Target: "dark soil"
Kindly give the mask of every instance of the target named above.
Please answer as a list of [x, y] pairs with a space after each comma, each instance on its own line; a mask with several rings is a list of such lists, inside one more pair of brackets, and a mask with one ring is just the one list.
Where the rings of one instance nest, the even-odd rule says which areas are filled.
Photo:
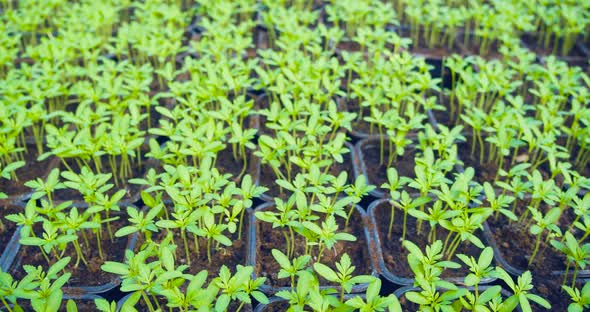
[[439, 97], [439, 104], [444, 106], [444, 110], [431, 110], [438, 124], [444, 125], [450, 128], [454, 127], [456, 125], [461, 123], [461, 120], [457, 120], [456, 118], [460, 118], [457, 115], [453, 116], [451, 114], [450, 104], [450, 100], [449, 96], [440, 94]]
[[[562, 282], [559, 278], [548, 279], [538, 276], [533, 273], [533, 282], [535, 285], [535, 292], [542, 297], [550, 302], [552, 311], [568, 311], [567, 307], [571, 302], [568, 294], [561, 288]], [[535, 304], [532, 304], [533, 310], [539, 312], [547, 310]], [[580, 291], [583, 287], [583, 283], [579, 282], [577, 283], [577, 287]], [[571, 282], [568, 282], [567, 286], [571, 286]]]
[[[285, 253], [285, 241], [282, 231], [289, 231], [286, 229], [272, 228], [272, 224], [266, 222], [256, 221], [256, 231], [257, 235], [256, 240], [256, 265], [255, 270], [258, 276], [267, 277], [267, 283], [273, 287], [290, 287], [290, 282], [289, 278], [281, 279], [277, 277], [280, 267], [272, 255], [272, 249], [277, 249]], [[346, 253], [350, 256], [352, 263], [355, 267], [354, 275], [371, 274], [371, 260], [364, 231], [364, 223], [359, 213], [355, 211], [352, 215], [349, 224], [349, 228], [344, 231], [353, 235], [358, 239], [354, 242], [339, 241], [335, 244], [332, 250], [325, 250], [322, 255], [321, 262], [335, 268], [334, 263], [340, 261], [342, 254]], [[302, 235], [295, 234], [295, 247], [294, 258], [305, 254], [305, 240]], [[314, 246], [312, 259], [308, 265], [312, 265], [317, 259], [318, 248]], [[344, 230], [345, 221], [343, 218], [337, 217], [337, 221], [340, 231]], [[336, 286], [320, 277], [320, 285]]]
[[22, 168], [17, 169], [15, 173], [18, 179], [19, 180], [8, 180], [0, 177], [0, 191], [11, 197], [16, 197], [24, 195], [32, 191], [33, 190], [24, 185], [27, 181], [46, 177], [55, 166], [56, 160], [54, 157], [50, 157], [42, 161], [37, 161], [37, 148], [33, 145], [27, 145], [28, 152], [24, 153], [24, 158], [25, 164]]
[[263, 312], [284, 312], [288, 310], [290, 306], [288, 302], [284, 300], [274, 302], [270, 303], [264, 307]]
[[[103, 229], [101, 244], [105, 258], [104, 260], [99, 257], [99, 250], [96, 244], [96, 236], [92, 233], [87, 233], [88, 240], [90, 247], [87, 249], [81, 234], [79, 240], [85, 258], [88, 262], [88, 268], [81, 260], [77, 269], [74, 265], [77, 259], [75, 250], [70, 242], [64, 256], [70, 256], [71, 260], [67, 267], [68, 272], [73, 273], [65, 287], [74, 287], [97, 286], [113, 282], [116, 280], [116, 275], [102, 271], [100, 267], [106, 261], [110, 261], [123, 262], [125, 250], [128, 243], [128, 237], [114, 238], [114, 242], [110, 242], [106, 229]], [[20, 250], [12, 267], [11, 272], [14, 278], [19, 280], [27, 274], [22, 268], [23, 265], [41, 266], [46, 269], [50, 267], [37, 246], [21, 246]], [[127, 225], [128, 221], [119, 219], [111, 223], [113, 233], [123, 226]], [[54, 257], [50, 257], [52, 264], [59, 260]], [[40, 229], [35, 231], [38, 236], [42, 233]]]
[[[531, 270], [532, 272], [536, 293], [551, 302], [553, 311], [566, 311], [569, 301], [567, 294], [562, 291], [563, 276], [555, 276], [551, 275], [551, 271], [563, 271], [566, 267], [565, 257], [542, 239], [538, 252], [532, 265], [528, 267], [528, 260], [534, 249], [536, 237], [528, 231], [528, 227], [515, 222], [509, 223], [504, 218], [500, 217], [499, 219], [489, 218], [487, 223], [490, 227], [491, 234], [495, 241], [501, 256], [504, 260], [512, 266], [520, 270]], [[559, 221], [559, 226], [564, 230], [571, 224], [573, 217], [570, 210], [565, 212]], [[524, 203], [517, 206], [517, 212], [522, 212], [526, 206]], [[544, 214], [550, 208], [542, 204], [540, 207]], [[573, 267], [570, 267], [570, 272], [573, 272]], [[571, 283], [569, 278], [567, 284]], [[539, 308], [538, 311], [544, 311]]]
[[[361, 107], [358, 102], [358, 98], [352, 99], [348, 99], [344, 97], [339, 98], [339, 103], [340, 109], [353, 113], [357, 113], [357, 118], [354, 119], [351, 124], [353, 130], [351, 134], [352, 134], [358, 137], [365, 137], [369, 135], [375, 135], [379, 134], [379, 130], [377, 126], [370, 123], [364, 120], [364, 117], [371, 116], [371, 112], [369, 107]], [[383, 135], [387, 131], [383, 128]]]
[[[223, 232], [233, 243], [231, 247], [220, 245], [216, 248], [217, 242], [211, 241], [211, 262], [208, 261], [207, 252], [207, 242], [204, 238], [199, 239], [199, 251], [196, 252], [193, 234], [187, 232], [187, 240], [189, 245], [189, 249], [191, 265], [185, 273], [195, 274], [203, 270], [207, 270], [209, 274], [207, 280], [210, 281], [218, 275], [220, 268], [224, 265], [229, 268], [232, 273], [235, 273], [236, 265], [246, 265], [247, 237], [248, 222], [246, 217], [244, 217], [241, 240], [238, 240], [238, 233], [229, 234], [229, 232]], [[175, 262], [176, 266], [187, 264], [186, 255], [182, 238], [179, 231], [173, 229], [174, 239], [177, 245]], [[153, 238], [154, 242], [160, 242], [167, 236], [167, 231], [163, 230], [155, 234]], [[138, 241], [136, 249], [141, 248], [144, 241], [141, 237]]]
[[[134, 202], [139, 196], [140, 192], [145, 186], [128, 183], [125, 181], [119, 181], [120, 185], [119, 186], [115, 185], [114, 179], [112, 178], [107, 182], [114, 185], [107, 193], [107, 194], [111, 195], [123, 188], [127, 190], [126, 195], [120, 200], [123, 202]], [[54, 198], [57, 201], [65, 201], [69, 200], [76, 201], [81, 201], [85, 200], [78, 190], [67, 188], [55, 191]], [[142, 178], [146, 173], [152, 164], [152, 160], [142, 159], [141, 165], [137, 165], [137, 160], [131, 160], [130, 158], [132, 171], [128, 179], [137, 178]], [[113, 173], [107, 157], [102, 156], [102, 173]], [[74, 159], [68, 159], [67, 162], [71, 169], [78, 174], [82, 171]], [[67, 167], [60, 161], [59, 166], [61, 171], [68, 171]], [[91, 171], [96, 173], [93, 163], [89, 162]], [[120, 165], [120, 157], [117, 157], [117, 170]], [[142, 150], [142, 156], [148, 151]]]
[[[237, 182], [242, 178], [239, 176], [243, 166], [243, 160], [239, 158], [237, 160], [234, 158], [231, 146], [230, 146], [218, 152], [216, 161], [215, 166], [221, 174], [226, 174], [228, 173], [232, 175], [232, 179]], [[251, 151], [247, 149], [246, 152], [246, 169], [243, 174], [250, 174], [254, 179], [258, 173], [255, 170], [256, 166], [254, 162], [258, 161], [258, 158], [254, 156]]]
[[16, 223], [5, 219], [6, 215], [15, 214], [25, 211], [22, 207], [11, 205], [7, 206], [0, 206], [0, 256], [5, 250], [6, 246], [12, 237], [17, 227]]
[[[391, 166], [388, 166], [389, 161], [388, 144], [388, 139], [385, 137], [384, 144], [384, 160], [382, 164], [380, 161], [380, 144], [379, 140], [372, 140], [361, 146], [362, 161], [364, 162], [368, 184], [375, 185], [379, 191], [384, 192], [388, 195], [388, 190], [381, 188], [381, 184], [388, 182], [387, 173], [387, 169], [390, 167], [396, 168], [400, 177], [404, 177], [415, 178], [415, 172], [414, 170], [415, 164], [414, 160], [416, 155], [417, 150], [412, 147], [407, 147], [403, 156], [397, 156], [397, 160], [393, 161]], [[410, 194], [419, 193], [416, 189], [406, 186], [402, 188]]]
[[403, 294], [399, 299], [398, 297], [401, 307], [402, 307], [402, 311], [407, 312], [412, 312], [419, 311], [419, 305], [416, 304], [407, 300], [405, 296]]
[[[287, 190], [281, 190], [280, 186], [274, 182], [278, 179], [269, 164], [261, 164], [260, 185], [268, 188], [269, 190], [264, 193], [265, 197], [270, 198], [279, 197], [285, 200], [293, 193]], [[334, 162], [328, 171], [329, 174], [337, 177], [343, 171], [347, 172], [347, 184], [350, 184], [354, 182], [354, 174], [351, 155], [352, 149], [349, 153], [343, 154], [343, 162], [341, 163]], [[300, 171], [297, 166], [293, 166], [292, 178], [294, 178]], [[286, 175], [286, 170], [281, 165], [280, 172]]]
[[[148, 131], [150, 127], [148, 125], [152, 127], [159, 127], [159, 120], [162, 119], [162, 115], [156, 111], [156, 105], [150, 105], [149, 125], [148, 123], [148, 119], [146, 115], [146, 119], [142, 120], [138, 126], [138, 129], [144, 131]], [[165, 107], [171, 109], [174, 104], [173, 100], [169, 98], [159, 98], [158, 101], [158, 106]], [[156, 80], [157, 82], [157, 77]]]
[[[403, 248], [401, 239], [403, 230], [403, 212], [396, 208], [392, 234], [392, 239], [388, 239], [388, 231], [391, 213], [391, 207], [386, 201], [374, 209], [377, 232], [381, 243], [385, 265], [389, 271], [396, 276], [406, 278], [412, 278], [413, 274], [407, 262], [408, 251]], [[406, 239], [419, 246], [423, 251], [428, 242], [428, 234], [430, 227], [427, 222], [423, 222], [421, 231], [417, 233], [417, 223], [415, 218], [408, 215]], [[481, 249], [468, 242], [462, 242], [457, 249], [455, 254], [464, 254], [477, 258], [481, 253]], [[463, 265], [461, 269], [446, 270], [442, 276], [448, 278], [465, 277], [469, 272], [468, 268]], [[444, 242], [449, 232], [445, 228], [438, 226], [436, 234], [436, 239]], [[454, 256], [451, 260], [460, 264], [464, 263]], [[476, 231], [476, 235], [486, 243]]]
[[[551, 246], [549, 242], [545, 242], [545, 235], [543, 235], [539, 249], [531, 267], [528, 266], [529, 258], [533, 251], [537, 237], [529, 232], [529, 226], [516, 222], [507, 222], [506, 218], [500, 217], [497, 219], [492, 216], [487, 221], [491, 231], [490, 233], [496, 242], [498, 248], [503, 259], [512, 266], [520, 270], [532, 270], [535, 277], [539, 277], [544, 276], [555, 270], [565, 270], [566, 266], [565, 257]], [[560, 226], [564, 231], [569, 225], [568, 220], [571, 220], [571, 216], [564, 214], [560, 220]], [[516, 215], [519, 216], [524, 212], [528, 204], [527, 202], [517, 204]], [[544, 213], [550, 208], [542, 204], [539, 209]]]
[[359, 43], [354, 41], [350, 41], [345, 39], [336, 44], [336, 50], [341, 51], [353, 52], [357, 52], [361, 51], [361, 47]]

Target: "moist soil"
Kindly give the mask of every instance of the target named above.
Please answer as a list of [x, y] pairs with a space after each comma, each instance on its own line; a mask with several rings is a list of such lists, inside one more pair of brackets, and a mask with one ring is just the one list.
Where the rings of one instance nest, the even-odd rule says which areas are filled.
[[457, 115], [451, 115], [450, 102], [450, 98], [448, 95], [440, 94], [439, 97], [439, 101], [440, 105], [444, 106], [444, 110], [431, 110], [438, 124], [441, 124], [451, 128], [460, 123], [461, 121], [457, 119]]
[[[518, 222], [508, 222], [505, 218], [501, 216], [497, 219], [493, 216], [487, 220], [492, 235], [503, 259], [512, 266], [520, 270], [532, 270], [535, 277], [547, 276], [551, 271], [561, 270], [565, 270], [566, 266], [566, 259], [545, 240], [545, 234], [542, 237], [539, 249], [532, 265], [528, 266], [529, 258], [533, 251], [537, 237], [529, 232], [529, 226]], [[559, 221], [559, 225], [562, 230], [567, 229], [567, 220], [572, 217], [564, 214]], [[525, 211], [527, 204], [519, 204], [516, 209], [518, 217]], [[545, 214], [549, 207], [541, 205], [540, 209]], [[528, 213], [529, 219], [532, 214]]]
[[[375, 135], [379, 134], [379, 130], [377, 126], [370, 123], [364, 120], [364, 117], [371, 116], [371, 112], [369, 107], [364, 107], [360, 106], [358, 102], [358, 98], [350, 99], [344, 97], [340, 97], [338, 105], [348, 112], [355, 113], [357, 114], [357, 118], [354, 119], [351, 123], [352, 131], [350, 133], [358, 137], [370, 135]], [[384, 128], [383, 133], [384, 135], [386, 131]]]
[[[101, 259], [99, 255], [99, 250], [96, 244], [96, 236], [92, 233], [87, 233], [89, 248], [87, 248], [80, 234], [79, 242], [84, 256], [88, 263], [87, 267], [81, 260], [77, 269], [74, 265], [77, 259], [75, 250], [70, 242], [64, 256], [70, 256], [71, 260], [67, 267], [67, 271], [73, 273], [65, 287], [74, 287], [97, 286], [113, 282], [116, 280], [116, 275], [102, 271], [100, 267], [106, 261], [110, 261], [123, 262], [125, 250], [128, 242], [128, 237], [114, 238], [113, 243], [109, 239], [107, 229], [103, 229], [101, 244], [105, 259]], [[11, 270], [13, 277], [18, 280], [22, 279], [27, 273], [21, 267], [25, 265], [42, 266], [45, 270], [49, 267], [47, 262], [37, 246], [21, 246], [16, 258], [17, 259]], [[127, 220], [119, 219], [111, 223], [113, 234], [120, 228], [128, 224]], [[54, 257], [49, 257], [53, 264], [58, 260]], [[35, 233], [41, 233], [40, 227]]]
[[[108, 183], [113, 185], [113, 187], [105, 193], [111, 195], [120, 190], [121, 189], [126, 189], [127, 191], [123, 198], [122, 197], [121, 202], [134, 202], [139, 196], [140, 191], [144, 188], [144, 186], [135, 184], [127, 183], [127, 181], [118, 181], [122, 185], [116, 186], [114, 180], [112, 177]], [[54, 196], [54, 200], [59, 201], [66, 201], [70, 200], [75, 201], [84, 201], [83, 197], [78, 190], [67, 188], [64, 189], [56, 190]], [[131, 165], [131, 173], [128, 178], [128, 179], [144, 177], [146, 173], [152, 164], [151, 160], [142, 159], [140, 166], [135, 159]], [[111, 167], [107, 158], [102, 156], [102, 173], [112, 173]], [[78, 174], [82, 171], [74, 159], [68, 159], [67, 162], [71, 169]], [[61, 171], [68, 171], [68, 168], [60, 161], [59, 167]], [[117, 167], [120, 166], [120, 157], [116, 157]], [[91, 163], [90, 170], [95, 173], [95, 167]], [[146, 151], [142, 151], [142, 155], [147, 152]]]
[[[244, 165], [243, 160], [239, 157], [237, 161], [233, 156], [232, 147], [227, 148], [218, 152], [216, 156], [217, 158], [215, 163], [215, 167], [219, 170], [220, 174], [231, 174], [233, 180], [237, 182], [241, 179], [240, 174]], [[254, 157], [251, 151], [247, 149], [246, 152], [246, 168], [243, 175], [250, 174], [254, 179], [257, 174], [254, 170], [255, 166], [252, 162], [259, 160], [255, 157]]]
[[343, 40], [337, 43], [336, 46], [336, 50], [340, 52], [344, 51], [351, 52], [359, 52], [361, 51], [361, 47], [359, 43], [354, 41], [343, 39]]
[[28, 181], [46, 177], [54, 166], [55, 157], [50, 157], [42, 161], [37, 161], [37, 148], [33, 145], [27, 145], [28, 152], [23, 154], [25, 163], [23, 167], [17, 169], [15, 173], [19, 180], [8, 180], [0, 177], [0, 191], [4, 192], [9, 197], [25, 195], [33, 190], [23, 184]]
[[[387, 138], [384, 139], [384, 160], [381, 164], [380, 157], [380, 144], [378, 140], [373, 140], [361, 146], [362, 161], [364, 162], [368, 184], [376, 185], [376, 189], [388, 195], [388, 190], [381, 188], [381, 184], [388, 182], [387, 173], [387, 169], [391, 167], [396, 168], [399, 176], [404, 177], [415, 178], [415, 174], [414, 170], [415, 164], [414, 160], [416, 155], [416, 149], [412, 147], [407, 147], [403, 156], [397, 156], [397, 160], [393, 161], [391, 166], [388, 166], [389, 160], [388, 145]], [[406, 185], [402, 189], [410, 194], [419, 193], [417, 190]]]
[[[229, 234], [229, 232], [223, 232], [232, 242], [233, 246], [228, 247], [220, 245], [216, 248], [216, 241], [211, 241], [211, 262], [208, 261], [206, 244], [208, 244], [204, 238], [199, 239], [199, 251], [197, 252], [195, 248], [194, 238], [192, 233], [187, 232], [187, 240], [189, 245], [189, 249], [191, 266], [184, 272], [194, 274], [206, 269], [209, 273], [206, 281], [210, 281], [217, 276], [222, 265], [228, 267], [233, 275], [238, 264], [242, 265], [246, 265], [247, 236], [248, 222], [246, 216], [244, 216], [241, 239], [238, 241], [238, 233]], [[177, 245], [175, 262], [176, 266], [188, 264], [182, 238], [181, 239], [180, 231], [172, 230], [174, 236], [174, 240]], [[167, 235], [166, 229], [154, 234], [153, 240], [160, 243]], [[136, 251], [142, 246], [144, 242], [142, 234], [138, 240]]]
[[[287, 190], [281, 190], [281, 187], [274, 181], [278, 179], [269, 164], [261, 164], [260, 185], [268, 188], [269, 190], [264, 193], [265, 198], [273, 198], [278, 197], [284, 199], [286, 199], [293, 193]], [[347, 172], [347, 184], [351, 184], [354, 183], [354, 174], [351, 156], [352, 150], [350, 152], [342, 155], [343, 159], [342, 163], [334, 162], [330, 167], [328, 173], [336, 177], [343, 171]], [[292, 166], [293, 170], [291, 176], [293, 178], [300, 172], [299, 168], [296, 166]], [[286, 174], [286, 169], [282, 165], [279, 169], [282, 173]]]
[[405, 295], [403, 295], [399, 298], [398, 299], [399, 301], [403, 312], [412, 312], [419, 311], [419, 305], [416, 304], [406, 299]]
[[[290, 287], [290, 278], [278, 279], [278, 273], [281, 268], [272, 255], [272, 249], [277, 249], [286, 252], [286, 247], [283, 231], [289, 232], [287, 229], [273, 228], [271, 223], [257, 221], [256, 224], [256, 265], [255, 269], [258, 276], [267, 277], [267, 283], [272, 287]], [[355, 268], [354, 275], [370, 275], [372, 271], [371, 265], [372, 264], [364, 231], [364, 223], [359, 213], [355, 211], [352, 215], [349, 222], [349, 228], [343, 231], [353, 235], [358, 239], [354, 242], [340, 241], [335, 244], [332, 250], [325, 249], [322, 255], [321, 262], [335, 269], [334, 264], [340, 260], [342, 254], [346, 253], [350, 256], [352, 264]], [[305, 248], [306, 242], [302, 235], [295, 234], [295, 247], [294, 258], [305, 254]], [[338, 228], [341, 232], [344, 228], [345, 221], [342, 217], [337, 217]], [[309, 264], [313, 264], [317, 259], [318, 248], [314, 247], [313, 252], [313, 256]], [[337, 286], [320, 277], [320, 285], [324, 286]]]
[[[404, 278], [413, 278], [413, 273], [407, 262], [408, 250], [403, 248], [401, 239], [403, 230], [403, 212], [396, 208], [394, 222], [391, 235], [392, 239], [388, 239], [388, 232], [391, 213], [391, 207], [389, 203], [385, 202], [375, 208], [374, 212], [377, 231], [379, 236], [385, 264], [388, 270], [396, 276]], [[406, 227], [407, 228], [406, 239], [418, 245], [423, 251], [428, 244], [428, 234], [430, 227], [427, 222], [423, 222], [421, 231], [417, 232], [417, 223], [415, 218], [408, 215]], [[468, 242], [462, 242], [457, 249], [455, 254], [464, 254], [478, 258], [481, 253], [481, 249]], [[464, 265], [459, 269], [451, 269], [443, 272], [442, 277], [451, 278], [463, 277], [469, 274], [469, 269]], [[445, 228], [438, 226], [436, 233], [436, 239], [444, 241], [449, 232]], [[460, 264], [464, 263], [454, 256], [451, 260]], [[479, 237], [485, 243], [477, 231], [475, 235]]]
[[[557, 270], [565, 270], [566, 266], [566, 261], [565, 257], [542, 238], [539, 250], [531, 267], [528, 267], [528, 260], [534, 249], [536, 237], [530, 233], [527, 227], [516, 222], [508, 223], [505, 218], [501, 217], [496, 220], [491, 216], [487, 221], [490, 228], [490, 233], [496, 242], [499, 251], [502, 258], [512, 266], [520, 270], [531, 270], [533, 275], [533, 281], [537, 293], [551, 302], [553, 311], [566, 311], [569, 301], [567, 294], [562, 291], [561, 285], [563, 282], [563, 276], [552, 276], [550, 273]], [[558, 222], [559, 227], [564, 231], [573, 221], [574, 217], [569, 209], [561, 216]], [[523, 212], [527, 205], [521, 204], [517, 206], [517, 215]], [[544, 214], [550, 208], [542, 204], [540, 207]], [[576, 237], [581, 236], [580, 233], [576, 233]], [[568, 278], [568, 285], [572, 283]], [[570, 271], [573, 272], [573, 267], [570, 267]], [[543, 311], [539, 307], [539, 311]]]
[[279, 301], [270, 303], [264, 307], [263, 312], [284, 312], [288, 310], [290, 306], [289, 307], [289, 303], [283, 300], [281, 300]]
[[[569, 296], [561, 287], [563, 281], [558, 278], [550, 279], [543, 279], [542, 277], [534, 275], [536, 273], [533, 273], [533, 282], [535, 286], [536, 293], [550, 302], [552, 311], [568, 311], [568, 306], [571, 302]], [[546, 311], [547, 310], [535, 304], [532, 304], [533, 311], [537, 312]], [[583, 287], [583, 283], [579, 282], [577, 283], [577, 287], [580, 291]], [[570, 280], [566, 286], [571, 286], [571, 282]]]
[[0, 207], [0, 256], [5, 250], [6, 246], [12, 237], [17, 227], [16, 223], [5, 219], [6, 215], [15, 214], [25, 211], [22, 207], [11, 205], [6, 206]]

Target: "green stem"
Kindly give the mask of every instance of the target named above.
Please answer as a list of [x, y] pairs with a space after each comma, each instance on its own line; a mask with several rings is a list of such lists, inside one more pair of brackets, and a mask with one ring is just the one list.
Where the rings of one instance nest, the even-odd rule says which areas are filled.
[[389, 225], [388, 232], [388, 239], [391, 240], [392, 229], [394, 221], [395, 215], [395, 206], [393, 205], [391, 205], [391, 213]]
[[150, 300], [145, 291], [141, 291], [142, 296], [150, 312], [154, 312], [155, 310]]
[[211, 239], [209, 236], [207, 239], [207, 253], [208, 261], [210, 264], [212, 260], [211, 259]]
[[404, 213], [403, 222], [402, 237], [402, 241], [406, 240], [405, 239], [406, 231], [407, 215], [407, 210], [405, 210]]
[[100, 229], [97, 229], [96, 235], [97, 243], [99, 254], [100, 259], [104, 259], [103, 250], [102, 251], [101, 240], [101, 234]]
[[8, 303], [5, 299], [4, 297], [0, 297], [0, 299], [4, 305], [6, 307], [7, 311], [12, 312], [13, 312], [13, 311]]
[[538, 234], [537, 235], [536, 240], [535, 247], [531, 256], [529, 259], [528, 265], [530, 266], [532, 263], [538, 251], [540, 244], [542, 231]]
[[189, 247], [188, 249], [188, 244], [186, 236], [186, 233], [184, 229], [181, 229], [180, 234], [181, 232], [181, 238], [182, 236], [185, 252], [186, 257], [187, 259], [187, 263], [189, 267], [191, 265]]

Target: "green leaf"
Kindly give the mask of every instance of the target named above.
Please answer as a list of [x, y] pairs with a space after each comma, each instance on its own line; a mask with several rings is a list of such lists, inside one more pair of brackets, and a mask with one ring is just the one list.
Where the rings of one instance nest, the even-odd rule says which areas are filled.
[[313, 266], [317, 273], [319, 274], [327, 280], [333, 282], [337, 282], [340, 280], [339, 279], [336, 273], [332, 269], [325, 265], [320, 263], [316, 262]]
[[288, 257], [280, 251], [276, 249], [273, 249], [271, 252], [273, 256], [275, 259], [283, 269], [287, 269], [291, 267], [291, 263]]
[[531, 293], [527, 294], [526, 293], [526, 297], [531, 300], [538, 304], [547, 309], [551, 309], [551, 305], [548, 301], [541, 297], [535, 294], [529, 294]]
[[415, 292], [407, 292], [405, 295], [406, 299], [410, 301], [419, 305], [426, 305], [429, 303], [428, 299], [423, 296], [419, 293]]
[[78, 312], [78, 309], [76, 304], [74, 300], [70, 299], [67, 302], [66, 307], [66, 311], [69, 312]]
[[501, 293], [501, 286], [496, 285], [491, 287], [487, 289], [482, 293], [480, 294], [479, 299], [479, 303], [483, 304], [491, 300]]

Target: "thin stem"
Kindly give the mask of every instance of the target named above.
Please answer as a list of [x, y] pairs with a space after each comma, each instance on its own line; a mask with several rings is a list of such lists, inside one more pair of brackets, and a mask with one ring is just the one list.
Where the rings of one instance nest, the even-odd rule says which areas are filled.
[[104, 256], [101, 244], [101, 236], [100, 229], [97, 229], [96, 236], [97, 244], [99, 253], [99, 257], [102, 259], [104, 259]]
[[535, 247], [531, 256], [529, 259], [528, 265], [530, 266], [532, 263], [538, 251], [540, 244], [542, 231], [538, 234], [537, 235], [536, 240]]
[[405, 239], [406, 233], [407, 214], [407, 210], [404, 210], [403, 224], [402, 235], [402, 241], [406, 240]]
[[395, 206], [393, 205], [391, 205], [391, 214], [388, 231], [388, 237], [389, 241], [391, 239], [392, 229], [394, 221], [395, 215]]
[[186, 233], [184, 229], [181, 229], [180, 234], [181, 232], [181, 238], [182, 236], [185, 252], [186, 257], [187, 259], [187, 263], [189, 267], [191, 265], [190, 258], [190, 254], [188, 246], [187, 238], [186, 237]]
[[4, 297], [0, 297], [0, 299], [4, 305], [6, 307], [7, 311], [12, 312], [13, 312], [13, 311], [8, 303], [5, 299]]
[[209, 236], [207, 239], [207, 253], [208, 261], [210, 264], [212, 260], [211, 259], [211, 239]]
[[154, 312], [155, 310], [150, 300], [145, 291], [141, 291], [142, 296], [146, 304], [147, 305], [150, 312]]

